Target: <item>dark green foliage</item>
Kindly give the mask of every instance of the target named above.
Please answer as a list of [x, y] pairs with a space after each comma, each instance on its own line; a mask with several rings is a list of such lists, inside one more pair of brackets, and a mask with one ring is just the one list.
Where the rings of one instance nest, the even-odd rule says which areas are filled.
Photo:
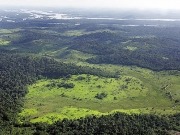
[[119, 88], [123, 90], [128, 88], [128, 86], [124, 84], [120, 86], [121, 87]]
[[46, 134], [53, 135], [65, 134], [88, 135], [102, 135], [106, 134], [131, 135], [154, 135], [152, 134], [159, 135], [169, 135], [172, 130], [178, 132], [176, 131], [180, 131], [179, 127], [180, 125], [180, 114], [173, 115], [169, 116], [157, 116], [152, 114], [144, 115], [139, 115], [137, 114], [131, 115], [120, 113], [116, 113], [110, 115], [98, 117], [94, 116], [90, 116], [85, 118], [83, 118], [76, 120], [69, 120], [65, 119], [61, 121], [57, 121], [57, 122], [51, 125], [48, 125], [44, 123], [40, 123], [25, 125], [26, 124], [19, 125], [22, 129], [23, 127], [30, 128], [34, 131], [34, 134], [41, 134], [39, 133], [46, 135]]
[[67, 89], [70, 88], [74, 88], [75, 85], [72, 83], [67, 83], [61, 82], [63, 83], [59, 83], [58, 82], [57, 87], [61, 88], [62, 87]]
[[[65, 132], [63, 133], [67, 133], [70, 131], [74, 132], [72, 133], [78, 132], [78, 134], [113, 134], [111, 133], [124, 135], [125, 134], [133, 135], [137, 135], [141, 134], [144, 135], [161, 134], [163, 135], [168, 134], [168, 131], [174, 129], [175, 126], [172, 124], [178, 124], [179, 115], [167, 117], [164, 116], [160, 117], [153, 115], [130, 115], [118, 113], [115, 114], [107, 116], [101, 116], [100, 118], [92, 117], [88, 117], [84, 119], [81, 119], [75, 122], [71, 121], [66, 121], [58, 122], [50, 126], [50, 129], [47, 131], [51, 134], [58, 134]], [[67, 130], [67, 129], [71, 129], [72, 130]]]
[[[179, 51], [180, 53], [179, 44], [180, 42], [178, 38], [174, 37], [168, 38], [159, 36], [158, 34], [156, 38], [146, 37], [135, 38], [129, 37], [130, 35], [123, 36], [120, 34], [116, 34], [108, 32], [101, 32], [97, 33], [80, 36], [76, 39], [74, 39], [73, 45], [69, 49], [73, 49], [88, 53], [94, 54], [98, 55], [96, 57], [90, 58], [86, 62], [97, 64], [103, 64], [101, 63], [110, 64], [133, 65], [154, 70], [171, 70], [175, 69], [180, 70], [180, 62]], [[133, 50], [124, 49], [128, 46], [136, 47], [138, 49], [131, 51]], [[166, 30], [162, 29], [162, 33]], [[151, 34], [156, 34], [156, 31], [153, 33]], [[126, 41], [129, 43], [124, 43], [124, 41]], [[141, 29], [145, 29], [143, 28], [141, 27]], [[139, 33], [142, 34], [144, 33]]]
[[99, 93], [94, 97], [101, 100], [102, 100], [102, 99], [107, 97], [107, 94], [104, 92], [100, 93]]
[[82, 76], [79, 76], [75, 79], [78, 81], [80, 81], [86, 79], [86, 78]]
[[47, 87], [55, 87], [56, 85], [56, 83], [52, 82], [54, 83], [50, 83], [45, 86]]
[[53, 87], [64, 88], [68, 89], [69, 88], [74, 88], [75, 85], [72, 83], [60, 82], [61, 83], [53, 82], [48, 84], [47, 83], [46, 87]]
[[179, 103], [180, 101], [179, 100], [175, 100], [175, 103]]

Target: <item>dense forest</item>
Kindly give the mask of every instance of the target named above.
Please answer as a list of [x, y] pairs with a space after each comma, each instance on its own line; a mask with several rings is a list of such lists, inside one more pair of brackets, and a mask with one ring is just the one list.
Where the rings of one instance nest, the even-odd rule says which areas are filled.
[[61, 121], [58, 121], [51, 125], [49, 125], [45, 123], [37, 123], [33, 124], [29, 123], [20, 124], [16, 124], [12, 127], [8, 128], [2, 131], [3, 134], [11, 135], [14, 134], [21, 134], [48, 135], [57, 135], [61, 134], [66, 135], [64, 134], [73, 135], [80, 135], [78, 134], [85, 135], [97, 134], [100, 135], [108, 134], [131, 135], [140, 135], [138, 134], [146, 135], [150, 135], [154, 134], [163, 135], [176, 134], [179, 129], [179, 124], [180, 118], [179, 114], [168, 116], [161, 116], [161, 117], [153, 115], [154, 114], [148, 115], [129, 115], [121, 113], [114, 113], [116, 114], [105, 116], [97, 117], [95, 116], [91, 116], [84, 118], [76, 120], [71, 120], [65, 119]]
[[[179, 39], [176, 40], [172, 39], [168, 39], [153, 37], [148, 37], [140, 38], [142, 37], [132, 38], [128, 38], [124, 36], [120, 36], [119, 34], [116, 34], [108, 32], [99, 32], [99, 33], [80, 36], [76, 39], [75, 39], [73, 43], [77, 44], [69, 48], [74, 49], [76, 49], [84, 52], [99, 55], [97, 57], [88, 59], [87, 62], [99, 64], [103, 63], [110, 64], [132, 65], [136, 65], [140, 67], [143, 67], [148, 68], [154, 70], [167, 70], [180, 69], [180, 62], [179, 64], [180, 59], [179, 55], [180, 51], [178, 47], [179, 41]], [[128, 44], [133, 50], [126, 48]], [[174, 48], [170, 47], [173, 46]]]

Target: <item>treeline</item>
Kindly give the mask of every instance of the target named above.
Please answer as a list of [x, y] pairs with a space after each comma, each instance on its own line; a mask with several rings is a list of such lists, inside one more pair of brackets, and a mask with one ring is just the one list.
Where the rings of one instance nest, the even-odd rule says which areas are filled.
[[109, 135], [113, 134], [122, 135], [170, 135], [171, 133], [178, 134], [180, 130], [180, 114], [173, 115], [167, 116], [158, 116], [151, 114], [145, 114], [147, 115], [139, 114], [135, 114], [131, 115], [120, 113], [116, 113], [110, 115], [98, 117], [94, 116], [90, 116], [85, 118], [81, 118], [77, 120], [71, 120], [65, 119], [61, 121], [58, 121], [51, 125], [49, 125], [45, 123], [34, 123], [36, 124], [29, 123], [17, 124], [12, 127], [12, 129], [7, 132], [3, 133], [14, 135], [14, 134], [18, 134], [18, 135], [22, 134], [47, 135]]
[[117, 50], [116, 45], [127, 40], [127, 38], [123, 36], [116, 33], [114, 33], [107, 31], [101, 31], [103, 32], [99, 32], [88, 34], [84, 34], [86, 35], [79, 36], [73, 39], [74, 40], [70, 43], [71, 47], [70, 45], [69, 49], [72, 49], [80, 51], [87, 53], [99, 55], [110, 54], [112, 54]]
[[[180, 41], [178, 39], [151, 37], [127, 37], [116, 34], [106, 31], [102, 32], [94, 33], [88, 35], [84, 35], [77, 37], [69, 48], [84, 52], [86, 53], [95, 54], [98, 56], [94, 57], [87, 60], [87, 62], [97, 64], [103, 64], [101, 63], [110, 64], [133, 65], [140, 66], [138, 67], [148, 68], [152, 70], [180, 70], [180, 59], [179, 55], [180, 51], [179, 46]], [[134, 50], [129, 49], [126, 47], [135, 48]], [[126, 41], [128, 42], [123, 42]]]
[[180, 65], [179, 58], [177, 59], [169, 59], [165, 57], [166, 58], [161, 57], [157, 55], [153, 54], [140, 53], [139, 51], [135, 52], [131, 52], [127, 50], [122, 50], [117, 53], [108, 55], [101, 55], [94, 58], [91, 58], [87, 60], [87, 62], [95, 64], [103, 64], [101, 63], [108, 64], [117, 64], [131, 66], [135, 66], [133, 65], [140, 67], [147, 68], [155, 71], [168, 70], [180, 70]]

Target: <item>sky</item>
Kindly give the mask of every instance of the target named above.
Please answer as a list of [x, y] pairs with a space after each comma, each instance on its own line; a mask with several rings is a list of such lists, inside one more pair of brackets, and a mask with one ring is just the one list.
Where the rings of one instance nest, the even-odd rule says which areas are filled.
[[106, 8], [129, 8], [148, 9], [176, 9], [180, 10], [180, 0], [0, 0], [0, 6], [30, 6], [55, 7], [80, 7], [87, 8], [85, 7]]

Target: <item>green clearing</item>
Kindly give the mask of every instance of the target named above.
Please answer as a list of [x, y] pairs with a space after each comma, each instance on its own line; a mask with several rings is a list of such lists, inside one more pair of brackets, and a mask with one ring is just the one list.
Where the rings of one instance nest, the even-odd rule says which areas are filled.
[[70, 30], [65, 32], [62, 34], [65, 36], [80, 36], [84, 34], [84, 30]]
[[18, 40], [21, 36], [20, 33], [21, 29], [17, 28], [15, 29], [0, 29], [0, 46], [4, 46], [11, 45], [11, 42]]
[[[24, 110], [20, 114], [20, 119], [21, 121], [29, 119], [32, 122], [45, 122], [52, 123], [60, 119], [61, 120], [65, 118], [72, 119], [76, 119], [90, 115], [105, 115], [116, 112], [116, 111], [130, 114], [135, 113], [154, 113], [159, 115], [166, 114], [173, 114], [179, 112], [180, 109], [178, 105], [174, 103], [175, 98], [179, 99], [180, 95], [178, 94], [178, 90], [179, 86], [178, 79], [180, 79], [180, 76], [170, 75], [166, 72], [158, 73], [154, 74], [152, 71], [144, 69], [139, 68], [135, 68], [131, 69], [130, 67], [110, 66], [105, 67], [107, 68], [115, 69], [116, 73], [118, 70], [116, 68], [118, 67], [122, 74], [119, 78], [108, 78], [91, 75], [81, 74], [83, 75], [74, 75], [69, 78], [51, 79], [46, 79], [40, 80], [33, 84], [28, 87], [29, 92], [26, 96]], [[68, 88], [62, 87], [62, 84], [74, 84], [74, 87]], [[170, 85], [173, 81], [173, 85], [167, 87], [165, 91], [163, 87], [166, 84]], [[170, 99], [169, 95], [165, 93], [170, 92], [174, 99]], [[135, 77], [124, 75], [130, 73]], [[162, 78], [158, 81], [159, 76]]]
[[82, 30], [70, 30], [66, 31], [61, 35], [66, 36], [80, 36], [86, 34], [91, 34], [95, 33], [104, 32], [117, 33], [117, 31], [113, 31], [108, 29], [104, 29], [100, 30], [102, 29], [98, 30], [91, 31], [87, 31], [84, 29], [80, 29]]
[[0, 34], [11, 34], [13, 32], [11, 30], [7, 29], [0, 29]]
[[78, 61], [82, 62], [86, 62], [84, 61], [90, 58], [95, 57], [95, 55], [90, 54], [81, 52], [79, 51], [73, 50], [69, 50], [66, 48], [62, 49], [61, 50], [63, 51], [58, 51], [55, 56], [62, 56], [61, 59], [62, 57], [64, 62], [64, 60], [72, 63], [73, 62], [80, 62]]
[[5, 39], [0, 39], [0, 46], [4, 46], [9, 45], [10, 41], [4, 40]]
[[18, 28], [14, 28], [16, 29], [0, 29], [0, 34], [11, 34], [15, 32], [18, 32], [22, 29]]
[[138, 47], [128, 46], [123, 49], [126, 49], [130, 51], [135, 51], [137, 48]]

